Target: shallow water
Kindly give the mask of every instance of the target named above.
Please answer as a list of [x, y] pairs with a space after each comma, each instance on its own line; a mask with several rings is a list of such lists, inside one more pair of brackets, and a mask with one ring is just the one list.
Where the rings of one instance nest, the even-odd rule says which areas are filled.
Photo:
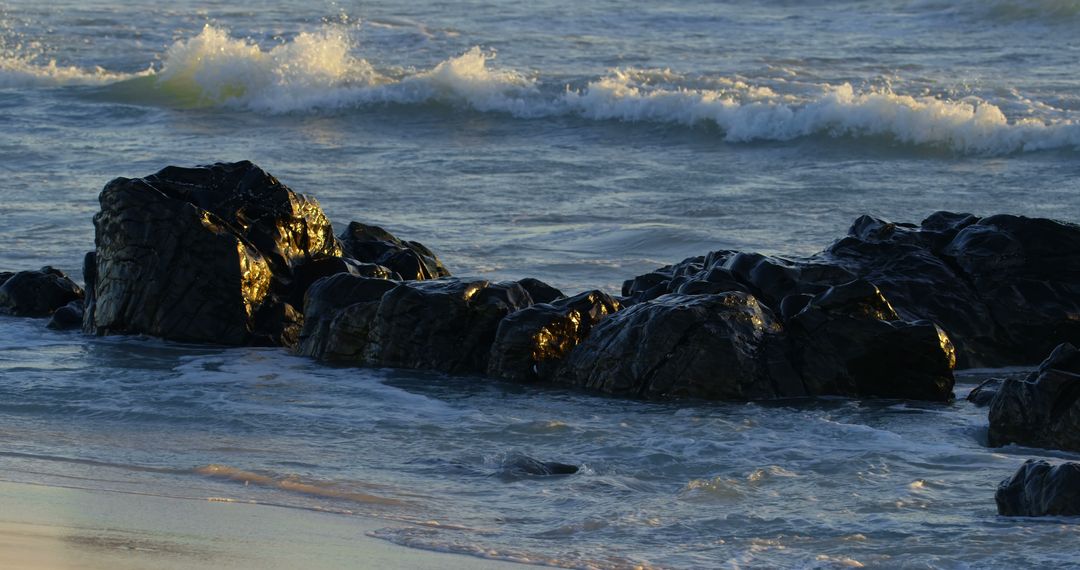
[[[76, 276], [92, 241], [97, 192], [111, 177], [146, 175], [164, 166], [251, 158], [296, 190], [316, 197], [337, 226], [361, 219], [431, 246], [455, 274], [493, 278], [539, 277], [571, 292], [597, 287], [615, 290], [622, 280], [685, 257], [724, 247], [805, 255], [820, 250], [863, 213], [916, 222], [937, 209], [1017, 213], [1080, 221], [1079, 3], [1010, 1], [570, 3], [300, 2], [172, 2], [165, 8], [140, 0], [36, 3], [0, 0], [0, 269], [21, 269], [53, 264]], [[138, 338], [94, 338], [46, 330], [41, 321], [0, 319], [0, 478], [196, 498], [262, 502], [383, 517], [388, 528], [377, 535], [405, 545], [578, 567], [845, 567], [1067, 566], [1077, 558], [1075, 520], [1003, 520], [995, 515], [992, 489], [1027, 457], [1076, 457], [1022, 448], [985, 449], [985, 413], [962, 401], [948, 406], [838, 400], [752, 404], [647, 403], [423, 373], [325, 367], [275, 350], [195, 347]], [[580, 465], [577, 475], [537, 478], [510, 469], [514, 453]], [[966, 375], [956, 389], [962, 398], [979, 376]]]

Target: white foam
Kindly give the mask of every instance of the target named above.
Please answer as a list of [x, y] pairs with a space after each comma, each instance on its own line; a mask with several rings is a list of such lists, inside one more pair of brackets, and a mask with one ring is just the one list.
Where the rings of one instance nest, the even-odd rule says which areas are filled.
[[[390, 103], [403, 105], [436, 104], [500, 113], [524, 119], [554, 116], [575, 116], [590, 120], [656, 123], [718, 129], [727, 142], [787, 141], [810, 136], [875, 137], [905, 145], [923, 145], [960, 153], [994, 155], [1054, 149], [1080, 149], [1080, 116], [1019, 95], [995, 102], [972, 96], [957, 100], [927, 94], [911, 95], [885, 87], [857, 89], [847, 82], [839, 85], [790, 82], [782, 77], [748, 78], [720, 76], [689, 76], [666, 70], [615, 69], [577, 89], [492, 65], [495, 53], [474, 47], [427, 70], [376, 69], [370, 62], [353, 54], [359, 50], [345, 24], [329, 24], [316, 31], [301, 33], [289, 42], [266, 49], [249, 40], [234, 38], [224, 29], [208, 25], [197, 35], [177, 42], [164, 53], [161, 70], [128, 75], [47, 64], [38, 66], [23, 58], [0, 59], [0, 86], [102, 84], [153, 74], [152, 81], [124, 85], [124, 96], [182, 106], [225, 106], [272, 114], [321, 112]], [[1002, 109], [1004, 103], [1015, 117], [1010, 119]]]

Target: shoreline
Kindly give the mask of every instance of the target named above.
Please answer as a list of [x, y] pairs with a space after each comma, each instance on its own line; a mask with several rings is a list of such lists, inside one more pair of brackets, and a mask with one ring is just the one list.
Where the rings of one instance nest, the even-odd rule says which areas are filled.
[[371, 531], [392, 525], [379, 520], [256, 504], [198, 500], [0, 481], [0, 567], [47, 570], [204, 569], [325, 569], [344, 568], [484, 569], [489, 570], [524, 568], [528, 565], [456, 554], [407, 548], [368, 535]]

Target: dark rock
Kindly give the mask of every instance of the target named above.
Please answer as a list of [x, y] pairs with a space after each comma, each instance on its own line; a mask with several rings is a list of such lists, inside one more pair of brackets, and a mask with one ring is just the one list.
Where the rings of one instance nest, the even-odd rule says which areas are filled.
[[[302, 346], [310, 348], [310, 353], [324, 359], [380, 366], [438, 370], [451, 373], [482, 373], [486, 370], [490, 351], [500, 321], [508, 314], [532, 304], [528, 293], [517, 283], [491, 283], [487, 281], [464, 281], [453, 279], [403, 282], [389, 289], [376, 300], [362, 300], [349, 305], [335, 315], [325, 330], [315, 326], [305, 331]], [[312, 318], [321, 319], [321, 315], [334, 313], [325, 298], [335, 290], [320, 280], [309, 292], [307, 306]], [[362, 293], [354, 296], [369, 299], [374, 296], [370, 285], [361, 285]], [[328, 279], [344, 279], [340, 275]]]
[[596, 325], [588, 337], [571, 352], [558, 376], [560, 382], [613, 394], [649, 397], [691, 397], [709, 399], [749, 399], [770, 398], [793, 391], [803, 396], [798, 375], [785, 364], [782, 328], [769, 311], [751, 295], [739, 291], [709, 295], [687, 295], [671, 294], [638, 304], [613, 314]]
[[988, 441], [991, 446], [995, 447], [1013, 443], [1036, 447], [1080, 451], [1080, 352], [1072, 344], [1062, 344], [1032, 373], [1024, 379], [1007, 379], [990, 404]]
[[341, 257], [327, 257], [300, 264], [293, 268], [293, 280], [291, 296], [289, 302], [296, 307], [303, 307], [307, 290], [314, 283], [323, 278], [340, 273], [385, 280], [401, 280], [400, 276], [387, 268], [376, 264], [360, 262], [349, 258]]
[[299, 330], [295, 308], [284, 306], [292, 296], [293, 267], [319, 259], [340, 256], [341, 250], [318, 203], [292, 191], [258, 167], [247, 161], [193, 168], [170, 167], [143, 179], [118, 178], [108, 183], [100, 195], [101, 211], [94, 217], [96, 252], [85, 272], [94, 285], [84, 316], [84, 330], [93, 334], [142, 333], [174, 340], [235, 345], [292, 342]]
[[520, 453], [509, 453], [501, 462], [499, 468], [499, 475], [508, 478], [517, 478], [531, 476], [547, 476], [576, 474], [580, 468], [575, 465], [546, 461], [541, 461]]
[[518, 284], [528, 292], [534, 303], [550, 303], [558, 299], [566, 297], [561, 291], [551, 286], [544, 282], [534, 278], [526, 278], [518, 281]]
[[1080, 516], [1080, 464], [1069, 462], [1053, 466], [1043, 460], [1027, 460], [1012, 477], [1001, 482], [996, 490], [995, 497], [999, 514], [1005, 516]]
[[0, 287], [11, 277], [15, 274], [14, 272], [0, 271]]
[[377, 264], [390, 269], [406, 280], [428, 280], [451, 276], [449, 272], [433, 252], [418, 242], [401, 240], [380, 227], [352, 221], [346, 230], [341, 234], [340, 239], [347, 255], [362, 262]]
[[857, 280], [850, 283], [833, 287], [810, 300], [804, 308], [789, 321], [789, 335], [797, 348], [795, 361], [810, 395], [836, 395], [950, 401], [953, 397], [955, 353], [947, 334], [929, 321], [902, 321], [879, 289], [868, 281]]
[[323, 360], [355, 361], [363, 362], [365, 358], [363, 352], [369, 343], [368, 330], [383, 294], [398, 285], [396, 281], [354, 275], [350, 273], [338, 273], [315, 282], [308, 290], [304, 306], [305, 322], [297, 347], [297, 353]]
[[568, 298], [564, 298], [547, 303], [533, 305], [510, 314], [500, 322], [491, 351], [487, 374], [491, 376], [521, 382], [547, 381], [551, 379], [567, 354], [587, 336], [594, 325], [607, 316], [619, 310], [619, 303], [609, 295], [599, 291], [590, 291]]
[[50, 329], [59, 330], [78, 329], [82, 327], [84, 311], [83, 300], [75, 300], [56, 310], [52, 315], [46, 326]]
[[26, 317], [47, 317], [58, 309], [75, 300], [81, 300], [84, 296], [83, 290], [63, 273], [51, 267], [47, 266], [39, 270], [18, 272], [9, 275], [0, 286], [0, 313]]
[[985, 380], [968, 393], [966, 400], [979, 407], [988, 406], [1000, 390], [1005, 378], [990, 378]]
[[792, 318], [809, 296], [860, 277], [878, 287], [903, 321], [929, 320], [944, 329], [956, 348], [958, 365], [963, 367], [1031, 364], [1060, 342], [1080, 342], [1080, 264], [1080, 226], [1047, 220], [1010, 216], [994, 216], [981, 219], [969, 214], [936, 212], [917, 225], [891, 222], [867, 216], [856, 219], [847, 235], [822, 252], [808, 258], [789, 259], [725, 250], [687, 259], [623, 283], [626, 304], [640, 303], [670, 293], [706, 295], [739, 290], [748, 292], [785, 320]]

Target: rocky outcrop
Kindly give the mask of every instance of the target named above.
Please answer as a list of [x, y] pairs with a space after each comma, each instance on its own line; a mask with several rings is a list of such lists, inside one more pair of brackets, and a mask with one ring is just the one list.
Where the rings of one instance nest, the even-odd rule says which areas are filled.
[[40, 270], [24, 271], [0, 275], [0, 313], [26, 317], [48, 317], [58, 309], [74, 301], [81, 300], [84, 296], [83, 290], [62, 272], [47, 265]]
[[1080, 464], [1069, 462], [1054, 466], [1043, 460], [1028, 460], [1012, 477], [1001, 482], [996, 491], [995, 496], [999, 514], [1006, 516], [1080, 516]]
[[449, 272], [433, 252], [418, 242], [401, 240], [380, 227], [352, 221], [340, 237], [345, 253], [352, 258], [362, 262], [376, 264], [387, 268], [406, 280], [428, 280], [451, 276]]
[[169, 167], [142, 179], [117, 178], [106, 185], [100, 196], [101, 211], [94, 217], [96, 249], [87, 270], [87, 283], [93, 283], [84, 318], [84, 330], [95, 334], [140, 333], [181, 341], [227, 344], [291, 344], [299, 333], [303, 315], [287, 301], [294, 295], [293, 267], [342, 254], [329, 222], [315, 201], [294, 192], [249, 161], [192, 168]]
[[979, 407], [988, 406], [1000, 390], [1005, 378], [994, 378], [986, 379], [968, 393], [966, 400]]
[[592, 328], [605, 317], [619, 310], [619, 303], [608, 294], [594, 290], [571, 297], [533, 305], [510, 314], [500, 322], [490, 353], [487, 374], [494, 377], [521, 382], [550, 381], [567, 355], [588, 336]]
[[960, 367], [997, 366], [1034, 363], [1059, 342], [1080, 342], [1080, 261], [1080, 226], [1050, 220], [1001, 215], [979, 219], [973, 215], [937, 212], [918, 225], [891, 222], [866, 216], [857, 219], [847, 234], [824, 251], [808, 258], [782, 258], [723, 250], [688, 259], [625, 282], [622, 293], [630, 305], [670, 293], [713, 294], [729, 290], [750, 292], [784, 320], [796, 314], [808, 297], [859, 277], [877, 286], [900, 318], [906, 321], [927, 320], [941, 327], [955, 346]]
[[562, 382], [607, 393], [650, 397], [688, 397], [724, 400], [744, 400], [832, 395], [899, 398], [946, 401], [952, 398], [952, 348], [946, 335], [930, 322], [902, 322], [874, 286], [860, 280], [811, 296], [785, 326], [770, 309], [747, 292], [731, 292], [712, 294], [670, 294], [632, 306], [606, 319], [571, 353], [557, 379]]
[[434, 280], [378, 283], [362, 277], [338, 275], [316, 283], [308, 293], [306, 307], [312, 321], [301, 336], [301, 352], [324, 360], [393, 367], [437, 370], [451, 373], [482, 374], [487, 369], [490, 352], [500, 321], [509, 314], [533, 303], [528, 294], [517, 282], [495, 283], [482, 280], [466, 281], [450, 278]]
[[1080, 451], [1080, 352], [1072, 344], [1062, 344], [1056, 348], [1038, 369], [1023, 379], [1006, 379], [990, 404], [988, 442], [993, 447], [1014, 443], [1028, 446], [1067, 450]]

